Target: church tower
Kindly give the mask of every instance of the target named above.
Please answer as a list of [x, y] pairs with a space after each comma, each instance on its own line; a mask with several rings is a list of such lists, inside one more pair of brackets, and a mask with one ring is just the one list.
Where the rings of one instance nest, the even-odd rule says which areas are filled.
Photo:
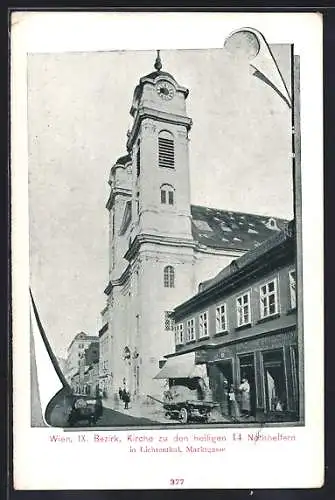
[[[162, 64], [158, 50], [155, 65], [155, 71], [141, 78], [135, 90], [130, 113], [133, 118], [133, 124], [127, 135], [127, 148], [131, 163], [131, 215], [129, 225], [126, 232], [128, 249], [123, 256], [128, 268], [120, 267], [120, 279], [112, 279], [110, 291], [113, 296], [112, 329], [114, 333], [114, 345], [120, 352], [112, 357], [115, 375], [115, 385], [126, 382], [134, 397], [162, 394], [162, 382], [153, 379], [159, 370], [159, 363], [165, 354], [174, 348], [174, 329], [169, 315], [175, 304], [187, 298], [195, 291], [194, 270], [194, 244], [191, 221], [188, 136], [192, 123], [186, 112], [186, 100], [189, 90], [178, 84], [172, 75], [162, 70]], [[118, 359], [127, 357], [125, 369]], [[126, 282], [129, 286], [124, 293]]]
[[143, 234], [161, 237], [164, 236], [173, 238], [192, 239], [191, 229], [188, 136], [192, 121], [186, 114], [186, 99], [188, 95], [188, 90], [178, 84], [172, 75], [162, 70], [162, 65], [158, 51], [155, 67], [155, 71], [141, 78], [135, 90], [132, 106], [130, 112], [134, 120], [132, 127], [128, 134], [127, 149], [133, 160], [133, 199], [132, 212], [133, 228], [131, 236], [132, 240], [138, 235]]

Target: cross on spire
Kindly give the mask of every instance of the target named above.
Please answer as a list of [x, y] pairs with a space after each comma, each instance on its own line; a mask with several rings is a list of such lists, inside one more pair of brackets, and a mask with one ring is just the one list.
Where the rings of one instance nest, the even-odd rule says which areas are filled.
[[160, 56], [160, 50], [157, 50], [157, 55], [156, 60], [154, 66], [157, 71], [160, 71], [162, 68], [162, 64]]

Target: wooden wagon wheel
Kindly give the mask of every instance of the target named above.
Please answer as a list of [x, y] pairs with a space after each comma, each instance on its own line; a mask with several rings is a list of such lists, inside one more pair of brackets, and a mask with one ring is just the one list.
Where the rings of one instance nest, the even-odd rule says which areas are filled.
[[183, 406], [180, 410], [179, 414], [179, 418], [181, 422], [181, 423], [186, 424], [188, 421], [188, 412], [186, 408], [184, 407]]

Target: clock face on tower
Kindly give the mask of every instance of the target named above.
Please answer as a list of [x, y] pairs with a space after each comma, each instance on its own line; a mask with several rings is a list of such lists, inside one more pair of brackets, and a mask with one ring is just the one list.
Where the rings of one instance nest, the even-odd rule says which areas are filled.
[[175, 90], [172, 84], [168, 83], [170, 82], [162, 81], [164, 82], [159, 82], [156, 87], [157, 92], [160, 97], [165, 100], [170, 100], [174, 97], [175, 93]]

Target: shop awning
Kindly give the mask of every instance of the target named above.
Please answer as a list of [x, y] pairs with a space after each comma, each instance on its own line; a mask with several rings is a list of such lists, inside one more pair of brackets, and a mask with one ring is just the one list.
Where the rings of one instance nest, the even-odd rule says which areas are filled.
[[183, 378], [202, 377], [206, 376], [206, 365], [195, 365], [195, 352], [191, 352], [187, 353], [168, 358], [164, 366], [154, 378], [155, 379]]

